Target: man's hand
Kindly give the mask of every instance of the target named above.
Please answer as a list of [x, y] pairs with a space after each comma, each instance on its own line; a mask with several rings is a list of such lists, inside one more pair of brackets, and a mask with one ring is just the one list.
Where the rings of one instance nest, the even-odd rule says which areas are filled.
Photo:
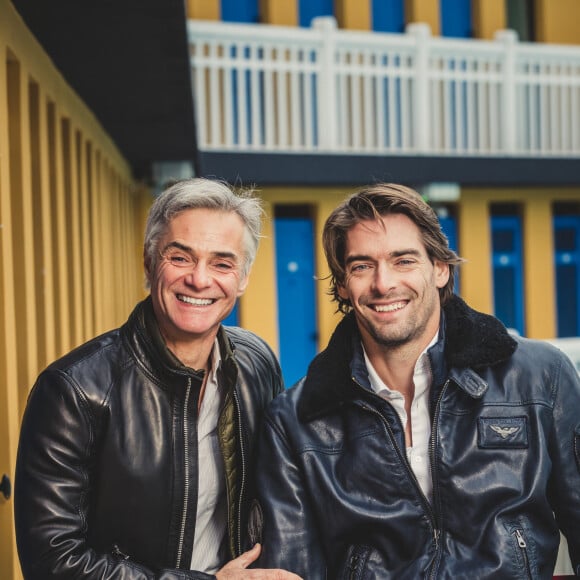
[[244, 553], [221, 568], [216, 574], [217, 580], [301, 580], [300, 577], [292, 573], [278, 569], [252, 569], [248, 570], [247, 567], [255, 561], [259, 557], [261, 550], [261, 544], [256, 544], [252, 549]]

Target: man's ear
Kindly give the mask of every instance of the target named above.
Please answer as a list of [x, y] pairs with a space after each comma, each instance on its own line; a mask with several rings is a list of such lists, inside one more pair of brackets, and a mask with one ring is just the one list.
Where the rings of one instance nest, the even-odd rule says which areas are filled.
[[337, 290], [339, 297], [345, 300], [349, 300], [350, 298], [346, 289], [344, 285], [338, 284], [337, 285]]
[[442, 262], [436, 260], [434, 263], [435, 275], [436, 287], [440, 289], [444, 287], [447, 283], [449, 279], [450, 274], [449, 265], [448, 263]]
[[246, 290], [249, 283], [249, 275], [247, 275], [242, 279], [241, 280], [238, 288], [237, 295], [238, 297], [242, 296]]
[[149, 282], [151, 281], [152, 265], [152, 261], [149, 255], [144, 251], [143, 253], [143, 257], [144, 269], [146, 277]]

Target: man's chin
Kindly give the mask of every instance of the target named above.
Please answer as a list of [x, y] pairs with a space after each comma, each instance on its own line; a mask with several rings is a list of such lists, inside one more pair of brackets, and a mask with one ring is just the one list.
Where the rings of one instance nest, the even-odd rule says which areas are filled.
[[378, 344], [385, 347], [394, 348], [403, 346], [411, 342], [413, 337], [411, 333], [407, 332], [382, 332], [376, 329], [372, 329], [371, 333], [371, 338]]

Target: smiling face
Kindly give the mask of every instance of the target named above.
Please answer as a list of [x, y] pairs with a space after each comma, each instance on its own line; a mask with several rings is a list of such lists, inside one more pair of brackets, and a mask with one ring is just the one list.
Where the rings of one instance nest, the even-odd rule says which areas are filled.
[[404, 214], [387, 214], [379, 220], [367, 220], [359, 223], [347, 232], [345, 255], [346, 276], [344, 284], [339, 287], [339, 297], [350, 300], [366, 351], [375, 351], [379, 348], [412, 345], [422, 352], [438, 330], [440, 314], [440, 302], [438, 289], [445, 285], [449, 277], [448, 265], [437, 261], [433, 263], [428, 257], [417, 226]]
[[153, 307], [162, 334], [169, 348], [185, 363], [185, 354], [196, 349], [206, 353], [211, 347], [220, 324], [232, 310], [238, 297], [242, 295], [247, 286], [248, 278], [242, 275], [244, 260], [244, 225], [242, 219], [235, 213], [206, 209], [192, 209], [184, 211], [171, 220], [165, 232], [158, 241], [159, 256], [153, 264], [145, 263], [148, 280], [150, 284]]

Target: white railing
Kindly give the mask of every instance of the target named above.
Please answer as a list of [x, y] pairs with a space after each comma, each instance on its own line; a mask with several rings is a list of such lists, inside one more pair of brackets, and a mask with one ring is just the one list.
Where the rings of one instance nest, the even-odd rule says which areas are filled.
[[311, 29], [201, 21], [188, 21], [199, 148], [203, 150], [362, 153], [503, 156], [580, 156], [580, 47], [518, 42], [514, 31], [499, 31], [494, 41], [451, 39], [431, 36], [427, 24], [410, 24], [405, 35], [338, 30], [333, 17], [315, 19]]

